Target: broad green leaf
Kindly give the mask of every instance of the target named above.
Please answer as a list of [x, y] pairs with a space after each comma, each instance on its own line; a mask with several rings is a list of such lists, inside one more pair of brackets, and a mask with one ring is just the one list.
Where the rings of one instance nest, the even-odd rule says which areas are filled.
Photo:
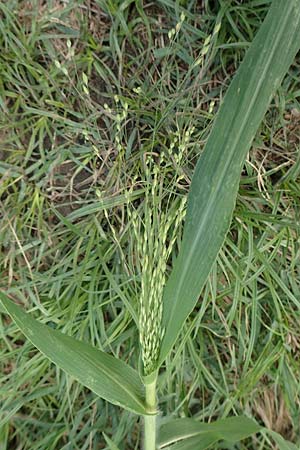
[[0, 299], [5, 309], [15, 322], [24, 334], [32, 343], [39, 350], [48, 358], [67, 373], [101, 397], [115, 404], [134, 412], [138, 414], [147, 414], [144, 398], [144, 388], [140, 378], [137, 372], [125, 363], [118, 359], [101, 351], [90, 345], [75, 339], [49, 327], [32, 318], [30, 314], [26, 313], [18, 306], [8, 299], [4, 294], [0, 292]]
[[167, 447], [163, 447], [163, 450], [205, 450], [209, 448], [213, 448], [211, 446], [217, 442], [216, 438], [210, 435], [204, 435], [199, 438], [199, 436], [189, 438], [185, 440], [179, 442]]
[[[181, 448], [183, 441], [187, 447], [182, 447], [183, 448], [187, 448], [190, 443], [197, 443], [198, 446], [193, 448], [206, 448], [210, 445], [220, 440], [225, 440], [231, 442], [237, 442], [261, 430], [261, 427], [257, 425], [254, 421], [246, 417], [241, 416], [222, 419], [212, 423], [201, 423], [189, 418], [185, 419], [177, 419], [162, 425], [159, 435], [159, 447], [163, 448], [172, 444], [178, 443], [173, 449]], [[199, 447], [200, 443], [205, 446]]]
[[160, 365], [171, 349], [187, 317], [195, 305], [229, 228], [235, 204], [241, 171], [244, 160], [273, 95], [276, 91], [300, 47], [300, 0], [274, 0], [260, 29], [252, 43], [227, 92], [202, 155], [196, 167], [189, 194], [185, 228], [180, 252], [164, 291], [163, 325], [165, 329], [159, 360]]
[[277, 445], [279, 450], [299, 450], [299, 448], [294, 444], [290, 442], [285, 440], [281, 435], [271, 430], [267, 429], [265, 429], [267, 433], [271, 436]]

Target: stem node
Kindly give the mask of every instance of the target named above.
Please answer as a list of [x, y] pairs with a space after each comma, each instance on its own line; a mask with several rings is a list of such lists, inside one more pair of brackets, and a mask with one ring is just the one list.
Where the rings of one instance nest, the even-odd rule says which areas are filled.
[[156, 390], [156, 386], [157, 376], [155, 375], [154, 379], [147, 383], [145, 383], [146, 402], [148, 407], [149, 412], [153, 412], [153, 414], [151, 415], [144, 416], [144, 450], [156, 450], [156, 421], [157, 413]]

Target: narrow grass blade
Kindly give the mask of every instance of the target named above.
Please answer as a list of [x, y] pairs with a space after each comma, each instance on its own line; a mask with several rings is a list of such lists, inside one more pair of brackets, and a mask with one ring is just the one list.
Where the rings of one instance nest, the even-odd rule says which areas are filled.
[[261, 427], [252, 420], [246, 417], [233, 417], [217, 421], [209, 424], [198, 422], [192, 419], [179, 419], [169, 422], [161, 427], [159, 438], [159, 447], [163, 448], [172, 444], [183, 441], [188, 447], [188, 443], [192, 442], [199, 445], [196, 448], [208, 448], [206, 447], [198, 447], [202, 441], [202, 445], [209, 445], [220, 440], [225, 440], [231, 442], [237, 442], [248, 437], [249, 436], [260, 431]]
[[181, 250], [165, 288], [164, 297], [163, 325], [165, 330], [159, 361], [160, 365], [171, 349], [188, 315], [195, 305], [228, 230], [234, 208], [243, 162], [272, 97], [300, 47], [300, 0], [274, 0], [265, 20], [246, 54], [244, 59], [227, 92], [202, 155], [196, 167], [189, 194], [187, 214]]
[[103, 432], [103, 435], [105, 439], [106, 443], [107, 443], [110, 450], [120, 450], [108, 436]]
[[299, 450], [299, 448], [294, 444], [290, 442], [285, 440], [281, 435], [271, 430], [266, 429], [266, 431], [273, 439], [277, 445], [279, 450]]
[[0, 299], [5, 309], [28, 339], [48, 358], [59, 367], [98, 395], [114, 404], [121, 406], [137, 414], [147, 414], [144, 398], [144, 389], [140, 378], [137, 372], [125, 363], [112, 356], [105, 353], [88, 344], [75, 339], [40, 323], [7, 298], [4, 294], [0, 292]]

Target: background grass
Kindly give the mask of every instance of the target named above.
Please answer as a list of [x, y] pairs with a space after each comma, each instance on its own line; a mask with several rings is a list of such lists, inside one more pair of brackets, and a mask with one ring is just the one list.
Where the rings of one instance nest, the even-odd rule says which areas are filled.
[[[269, 8], [270, 0], [161, 1], [100, 0], [78, 1], [12, 1], [0, 3], [0, 178], [0, 217], [1, 287], [42, 321], [71, 335], [89, 342], [139, 367], [138, 336], [135, 321], [140, 276], [134, 258], [134, 240], [128, 207], [134, 205], [143, 217], [144, 195], [147, 188], [145, 159], [150, 156], [155, 161], [163, 152], [166, 160], [160, 171], [161, 188], [158, 201], [166, 202], [166, 208], [176, 208], [180, 198], [187, 195], [193, 169], [205, 142], [219, 104], [246, 50]], [[244, 166], [237, 203], [231, 228], [196, 309], [189, 318], [159, 380], [160, 407], [163, 414], [175, 417], [193, 416], [206, 421], [239, 413], [245, 414], [299, 444], [300, 314], [299, 213], [300, 75], [298, 58], [285, 78], [269, 109]], [[32, 347], [6, 315], [2, 313], [0, 352], [0, 448], [24, 450], [76, 450], [110, 448], [109, 437], [123, 450], [139, 448], [140, 418], [101, 400], [57, 369]], [[274, 444], [263, 434], [233, 446], [225, 443], [219, 448], [236, 449], [275, 449]], [[180, 231], [174, 256], [180, 243]]]

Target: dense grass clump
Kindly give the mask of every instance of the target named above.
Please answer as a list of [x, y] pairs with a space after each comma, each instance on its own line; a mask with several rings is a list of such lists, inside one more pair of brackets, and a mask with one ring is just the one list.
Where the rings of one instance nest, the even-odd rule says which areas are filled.
[[[161, 290], [180, 245], [186, 198], [196, 161], [203, 148], [222, 97], [268, 9], [270, 1], [137, 2], [101, 1], [37, 2], [12, 1], [0, 3], [0, 178], [0, 218], [1, 288], [50, 325], [113, 354], [137, 367], [138, 328], [141, 337], [143, 363], [149, 373], [157, 357], [156, 349], [164, 331], [159, 328]], [[160, 378], [160, 407], [163, 413], [181, 417], [196, 417], [206, 421], [231, 414], [247, 412], [259, 422], [295, 442], [299, 433], [300, 320], [299, 305], [299, 151], [300, 110], [298, 98], [300, 75], [298, 58], [285, 78], [269, 109], [244, 166], [237, 203], [231, 228], [197, 306], [189, 318]], [[140, 436], [138, 418], [101, 400], [60, 371], [32, 347], [6, 315], [1, 315], [0, 370], [0, 448], [30, 450], [113, 448], [110, 438], [122, 449], [135, 449]], [[273, 449], [274, 445], [267, 436], [260, 435], [234, 447], [240, 449]], [[158, 322], [151, 335], [146, 331], [151, 312]], [[149, 299], [153, 279], [158, 291]], [[147, 253], [154, 255], [151, 261], [146, 260]]]

